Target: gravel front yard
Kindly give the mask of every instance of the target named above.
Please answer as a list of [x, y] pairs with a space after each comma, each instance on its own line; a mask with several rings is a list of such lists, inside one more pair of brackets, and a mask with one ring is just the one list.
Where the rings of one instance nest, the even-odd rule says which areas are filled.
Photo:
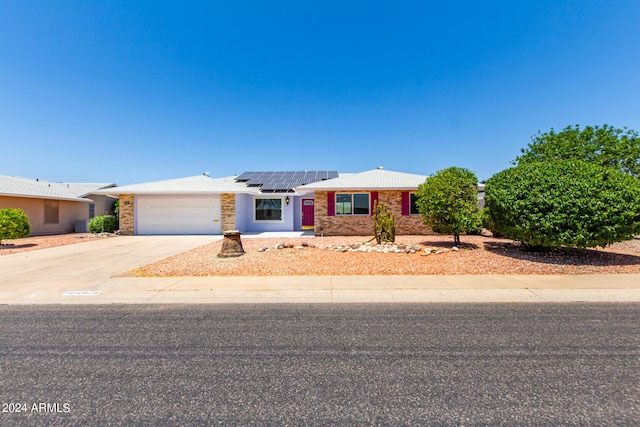
[[[542, 254], [523, 251], [519, 244], [506, 240], [473, 236], [462, 236], [462, 244], [459, 251], [452, 251], [453, 244], [451, 236], [399, 236], [397, 243], [420, 245], [421, 250], [415, 254], [401, 253], [386, 253], [340, 252], [323, 248], [332, 245], [349, 245], [369, 241], [369, 237], [349, 237], [297, 238], [242, 239], [246, 254], [237, 258], [217, 258], [222, 242], [218, 241], [139, 268], [132, 272], [135, 276], [154, 277], [183, 276], [234, 276], [345, 275], [447, 275], [476, 274], [593, 274], [640, 273], [640, 239], [620, 243], [603, 250], [583, 250], [575, 249]], [[262, 248], [286, 243], [295, 247], [258, 252]], [[448, 251], [439, 254], [423, 255], [425, 247]], [[319, 247], [296, 249], [304, 241]]]
[[[400, 253], [382, 253], [338, 252], [324, 248], [331, 245], [354, 245], [370, 240], [370, 236], [357, 237], [289, 238], [246, 238], [242, 240], [246, 254], [238, 258], [217, 258], [222, 242], [218, 241], [136, 269], [131, 274], [148, 277], [192, 276], [339, 275], [446, 275], [469, 274], [595, 274], [640, 273], [640, 238], [615, 244], [605, 249], [575, 249], [545, 253], [533, 253], [524, 251], [519, 244], [507, 240], [472, 236], [462, 236], [462, 244], [459, 251], [452, 251], [453, 244], [451, 236], [399, 236], [397, 243], [409, 245], [420, 245], [420, 251], [414, 254]], [[72, 234], [30, 237], [8, 241], [6, 245], [0, 245], [0, 256], [16, 253], [90, 241], [98, 237], [88, 234]], [[258, 252], [259, 249], [279, 244], [289, 244], [295, 247]], [[425, 248], [447, 251], [439, 254], [423, 255]], [[304, 241], [319, 247], [295, 249]]]

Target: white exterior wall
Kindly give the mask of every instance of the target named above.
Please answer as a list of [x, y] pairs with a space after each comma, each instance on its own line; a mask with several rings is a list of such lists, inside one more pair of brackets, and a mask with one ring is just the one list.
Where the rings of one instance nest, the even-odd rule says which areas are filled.
[[[295, 231], [295, 218], [300, 216], [300, 212], [294, 214], [296, 206], [300, 204], [298, 200], [296, 205], [295, 197], [289, 194], [290, 203], [287, 205], [284, 201], [288, 195], [284, 194], [263, 194], [259, 196], [244, 194], [236, 194], [236, 226], [240, 232], [288, 231]], [[255, 198], [282, 198], [283, 214], [283, 221], [279, 222], [257, 222], [254, 220]], [[299, 229], [301, 228], [301, 221], [298, 217]]]

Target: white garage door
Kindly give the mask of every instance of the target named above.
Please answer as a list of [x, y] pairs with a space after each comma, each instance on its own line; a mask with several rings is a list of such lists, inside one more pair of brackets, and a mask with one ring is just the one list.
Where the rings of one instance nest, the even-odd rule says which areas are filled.
[[135, 201], [137, 234], [221, 234], [221, 207], [220, 196], [194, 197], [148, 197], [138, 196]]

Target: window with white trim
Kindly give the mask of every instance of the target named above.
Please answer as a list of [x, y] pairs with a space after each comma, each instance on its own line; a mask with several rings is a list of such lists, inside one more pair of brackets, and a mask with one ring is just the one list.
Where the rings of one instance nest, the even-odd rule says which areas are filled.
[[369, 193], [337, 193], [336, 198], [335, 211], [336, 215], [370, 215], [370, 197]]
[[283, 209], [282, 211], [283, 202], [282, 198], [254, 198], [254, 221], [259, 222], [265, 221], [266, 222], [283, 222]]

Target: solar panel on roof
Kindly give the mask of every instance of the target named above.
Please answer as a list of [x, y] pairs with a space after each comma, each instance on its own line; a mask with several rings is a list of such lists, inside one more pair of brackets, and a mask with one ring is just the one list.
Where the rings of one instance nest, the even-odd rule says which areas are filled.
[[292, 192], [295, 187], [323, 180], [338, 177], [338, 171], [246, 171], [234, 179], [238, 182], [244, 182], [247, 186], [254, 187], [260, 187], [261, 192]]

